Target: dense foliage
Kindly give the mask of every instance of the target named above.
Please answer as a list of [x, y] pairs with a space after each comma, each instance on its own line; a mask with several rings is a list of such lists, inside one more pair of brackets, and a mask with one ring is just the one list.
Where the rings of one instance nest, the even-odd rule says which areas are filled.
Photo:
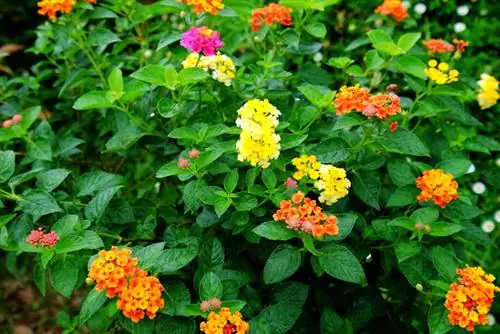
[[407, 7], [400, 1], [283, 0], [278, 3], [254, 0], [173, 0], [151, 1], [121, 0], [41, 0], [37, 7], [5, 7], [5, 16], [26, 15], [41, 23], [33, 32], [27, 26], [24, 35], [1, 37], [0, 64], [0, 253], [6, 275], [31, 278], [43, 297], [56, 293], [68, 299], [82, 291], [86, 296], [77, 310], [68, 306], [57, 314], [57, 323], [64, 333], [93, 332], [246, 334], [313, 333], [432, 333], [499, 332], [494, 320], [500, 308], [494, 299], [500, 266], [496, 243], [499, 236], [500, 166], [498, 134], [498, 57], [494, 46], [499, 44], [494, 4], [479, 0], [465, 6], [457, 1], [432, 1]]

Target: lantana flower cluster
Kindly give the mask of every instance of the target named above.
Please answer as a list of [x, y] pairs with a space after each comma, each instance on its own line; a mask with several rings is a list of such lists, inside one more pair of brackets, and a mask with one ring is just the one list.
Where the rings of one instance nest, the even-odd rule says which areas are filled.
[[445, 306], [449, 311], [448, 317], [450, 324], [459, 326], [469, 331], [473, 332], [476, 325], [484, 325], [488, 323], [487, 315], [491, 308], [495, 293], [500, 292], [500, 288], [494, 286], [495, 276], [488, 274], [480, 267], [467, 267], [457, 269], [457, 273], [460, 277], [459, 284], [453, 282], [450, 286], [450, 290], [447, 292]]
[[339, 231], [337, 224], [337, 220], [336, 216], [325, 214], [315, 201], [307, 197], [305, 197], [303, 193], [299, 191], [293, 195], [291, 200], [284, 200], [280, 202], [280, 207], [273, 216], [275, 221], [284, 221], [288, 228], [310, 234], [316, 238], [320, 238], [326, 235], [337, 235]]
[[239, 334], [246, 334], [250, 328], [250, 325], [242, 319], [242, 316], [240, 312], [231, 313], [230, 309], [224, 307], [218, 312], [211, 312], [208, 317], [207, 321], [200, 324], [200, 329], [203, 333], [210, 334], [232, 333]]
[[480, 87], [480, 91], [477, 96], [477, 100], [481, 108], [482, 109], [486, 109], [491, 107], [495, 105], [500, 98], [499, 89], [499, 83], [494, 77], [485, 73], [481, 75], [481, 79], [477, 82]]
[[22, 121], [23, 120], [23, 116], [19, 114], [15, 114], [17, 115], [11, 116], [13, 117], [2, 122], [2, 127], [5, 128], [10, 128], [14, 125]]
[[233, 61], [229, 56], [218, 53], [216, 55], [208, 56], [201, 55], [197, 53], [192, 53], [182, 62], [183, 68], [200, 68], [207, 72], [211, 72], [212, 78], [217, 81], [222, 83], [227, 86], [231, 86], [232, 81], [235, 77], [236, 67]]
[[217, 15], [220, 10], [224, 9], [224, 5], [222, 0], [176, 0], [179, 2], [185, 3], [190, 6], [192, 6], [195, 13], [199, 14], [205, 12], [213, 15]]
[[265, 169], [270, 166], [270, 160], [278, 159], [280, 152], [280, 137], [276, 132], [276, 128], [279, 124], [280, 111], [267, 100], [262, 100], [254, 99], [249, 101], [242, 107], [237, 112], [239, 116], [235, 123], [241, 129], [240, 138], [236, 144], [239, 161], [249, 161], [252, 166], [259, 166]]
[[296, 167], [297, 171], [292, 175], [296, 180], [300, 180], [305, 177], [311, 179], [314, 183], [315, 188], [321, 191], [319, 201], [328, 205], [331, 205], [335, 203], [340, 199], [348, 195], [348, 190], [352, 184], [347, 177], [345, 169], [326, 164], [321, 164], [314, 155], [303, 155], [293, 159], [292, 164]]
[[385, 16], [391, 16], [395, 21], [399, 22], [409, 17], [408, 11], [401, 0], [384, 0], [383, 3], [376, 8], [375, 12]]
[[[76, 4], [76, 0], [42, 0], [37, 3], [39, 8], [38, 13], [41, 15], [46, 15], [52, 20], [56, 18], [58, 12], [69, 14], [72, 10], [75, 4]], [[84, 0], [88, 3], [95, 4], [97, 0]]]
[[199, 27], [192, 27], [186, 32], [182, 36], [180, 44], [191, 52], [204, 54], [206, 56], [211, 56], [216, 54], [218, 50], [224, 45], [220, 38], [220, 34], [216, 31], [212, 30], [205, 26], [201, 26]]
[[279, 4], [272, 3], [267, 6], [254, 10], [252, 13], [251, 21], [252, 25], [252, 30], [256, 31], [260, 30], [262, 26], [270, 26], [275, 23], [279, 24], [283, 26], [292, 26], [292, 19], [291, 15], [292, 9]]
[[400, 112], [401, 108], [400, 100], [399, 96], [391, 92], [387, 94], [379, 94], [373, 95], [369, 93], [368, 89], [360, 87], [357, 83], [355, 86], [342, 86], [336, 96], [332, 103], [335, 107], [337, 111], [337, 115], [344, 115], [354, 111], [362, 112], [365, 116], [370, 117], [374, 116], [380, 119], [385, 119]]
[[118, 296], [117, 307], [122, 311], [123, 315], [129, 318], [134, 322], [138, 322], [146, 316], [150, 319], [154, 319], [159, 309], [163, 308], [164, 304], [162, 293], [164, 289], [162, 285], [156, 277], [150, 276], [146, 272], [139, 268], [137, 258], [131, 258], [132, 251], [128, 249], [121, 249], [114, 246], [108, 251], [102, 250], [98, 253], [98, 257], [93, 261], [88, 276], [88, 282], [96, 282], [96, 291], [101, 291], [105, 290], [109, 299]]
[[429, 67], [424, 70], [425, 73], [429, 79], [435, 82], [439, 85], [442, 85], [458, 81], [459, 73], [456, 69], [450, 69], [448, 63], [442, 62], [438, 63], [438, 61], [432, 58], [428, 63]]
[[469, 42], [467, 41], [456, 39], [453, 40], [454, 45], [442, 39], [430, 39], [423, 42], [425, 48], [429, 51], [433, 53], [450, 53], [454, 51], [456, 46], [457, 51], [461, 53], [465, 52], [466, 47], [469, 46]]
[[46, 233], [45, 234], [42, 228], [37, 228], [39, 229], [32, 230], [28, 236], [26, 240], [27, 243], [32, 245], [36, 247], [39, 246], [44, 247], [48, 247], [50, 248], [55, 246], [60, 239], [57, 233], [53, 231]]
[[424, 171], [422, 176], [418, 177], [416, 180], [417, 187], [422, 190], [418, 198], [418, 202], [425, 202], [432, 199], [434, 203], [442, 208], [445, 208], [447, 204], [453, 200], [458, 198], [458, 184], [451, 173], [446, 173], [440, 169], [434, 169], [432, 170]]

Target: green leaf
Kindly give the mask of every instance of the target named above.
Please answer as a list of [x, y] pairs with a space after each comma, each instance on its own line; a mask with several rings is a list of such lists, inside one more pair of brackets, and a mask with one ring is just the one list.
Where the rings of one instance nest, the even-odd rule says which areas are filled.
[[179, 82], [179, 75], [176, 71], [174, 67], [175, 66], [169, 65], [165, 68], [165, 85], [168, 89], [173, 90], [178, 86]]
[[444, 216], [450, 219], [458, 221], [465, 220], [469, 220], [478, 217], [484, 212], [477, 207], [464, 202], [459, 199], [451, 202], [446, 207], [442, 212]]
[[173, 32], [167, 36], [161, 39], [156, 50], [158, 51], [168, 46], [173, 43], [177, 42], [178, 41], [182, 38], [182, 33], [180, 32], [175, 31]]
[[381, 139], [381, 143], [387, 151], [406, 155], [419, 156], [430, 156], [430, 152], [423, 142], [414, 134], [408, 130], [403, 128], [399, 128], [397, 132], [387, 132], [383, 138]]
[[115, 187], [107, 188], [100, 192], [90, 201], [85, 209], [85, 217], [90, 220], [98, 222], [104, 213], [105, 210], [111, 200], [121, 187], [120, 185]]
[[105, 189], [115, 187], [123, 184], [123, 179], [121, 176], [101, 171], [96, 171], [84, 174], [78, 177], [75, 181], [75, 191], [77, 197], [81, 197], [91, 195], [95, 195], [96, 193]]
[[111, 90], [117, 93], [123, 93], [124, 89], [124, 85], [122, 72], [120, 68], [116, 67], [110, 73], [108, 77], [108, 83]]
[[329, 308], [325, 308], [321, 316], [320, 325], [321, 330], [321, 334], [336, 334], [341, 333], [348, 334], [352, 334], [352, 331], [349, 331], [348, 328], [349, 324], [348, 324], [335, 312]]
[[50, 192], [59, 186], [67, 177], [71, 172], [65, 169], [54, 169], [42, 172], [37, 178], [36, 186], [40, 189]]
[[224, 187], [226, 191], [228, 194], [233, 193], [234, 189], [235, 190], [238, 183], [239, 177], [238, 171], [237, 169], [233, 169], [232, 171], [227, 174], [226, 175], [224, 179]]
[[166, 249], [160, 257], [159, 261], [161, 270], [160, 269], [160, 273], [171, 273], [176, 271], [186, 266], [197, 256], [198, 252], [198, 245], [190, 245], [184, 248], [174, 248]]
[[101, 108], [109, 108], [113, 107], [113, 103], [108, 99], [106, 92], [102, 91], [90, 91], [82, 96], [74, 103], [73, 108], [77, 110], [85, 110]]
[[148, 271], [156, 269], [159, 265], [160, 261], [159, 259], [163, 253], [165, 246], [165, 242], [160, 242], [158, 243], [151, 244], [145, 247], [138, 247], [133, 250], [134, 254], [138, 259], [138, 264], [141, 269]]
[[267, 260], [264, 268], [263, 277], [265, 284], [273, 284], [281, 281], [291, 276], [299, 269], [302, 259], [301, 254], [299, 249], [287, 244], [277, 246]]
[[422, 284], [423, 285], [427, 284], [428, 280], [435, 277], [435, 272], [431, 262], [422, 254], [418, 254], [398, 264], [401, 271], [404, 275], [410, 284], [414, 287], [418, 284]]
[[417, 175], [413, 168], [408, 162], [401, 158], [396, 158], [391, 157], [391, 159], [389, 159], [387, 168], [388, 168], [389, 177], [394, 184], [400, 187], [408, 185], [416, 186], [416, 181]]
[[432, 224], [433, 223], [438, 219], [439, 215], [439, 210], [436, 208], [422, 208], [415, 211], [410, 215], [410, 219], [412, 219], [414, 223], [418, 224], [418, 223], [426, 225]]
[[439, 237], [443, 237], [451, 235], [459, 232], [465, 228], [461, 225], [445, 222], [437, 221], [431, 225], [431, 229], [428, 233], [429, 235]]
[[397, 58], [395, 63], [396, 67], [400, 72], [409, 74], [418, 78], [425, 80], [427, 77], [424, 72], [425, 68], [428, 66], [418, 58], [414, 56], [409, 56], [408, 55]]
[[299, 86], [299, 91], [312, 103], [316, 106], [320, 108], [324, 108], [330, 105], [335, 95], [334, 92], [326, 88], [309, 84]]
[[187, 127], [178, 127], [180, 128], [176, 128], [167, 135], [171, 138], [178, 139], [190, 140], [195, 141], [198, 139], [198, 132], [191, 128]]
[[246, 306], [247, 302], [243, 300], [229, 300], [225, 301], [222, 301], [221, 307], [226, 307], [230, 309], [232, 313], [233, 312], [238, 312], [240, 311]]
[[44, 170], [44, 168], [37, 168], [22, 174], [17, 175], [13, 177], [9, 180], [8, 184], [11, 189], [13, 189], [18, 185], [30, 180], [36, 177], [40, 172]]
[[355, 176], [353, 180], [353, 189], [355, 194], [364, 202], [370, 206], [378, 210], [380, 209], [379, 201], [379, 197], [381, 189], [381, 185], [378, 177], [373, 174], [363, 171], [359, 171]]
[[232, 199], [231, 198], [218, 196], [215, 200], [214, 205], [216, 214], [220, 217], [228, 210], [232, 203]]
[[403, 50], [408, 51], [420, 40], [422, 34], [420, 33], [406, 33], [400, 37], [397, 43], [398, 47], [402, 48]]
[[67, 298], [71, 296], [73, 291], [75, 288], [78, 281], [78, 276], [79, 270], [78, 265], [78, 261], [74, 261], [69, 259], [65, 260], [61, 259], [57, 259], [57, 260], [53, 262], [50, 268], [50, 277], [51, 283], [55, 290], [62, 295]]
[[438, 169], [443, 169], [445, 172], [450, 173], [455, 177], [453, 178], [457, 178], [466, 174], [472, 164], [470, 160], [464, 159], [450, 159], [452, 160], [448, 160], [440, 162], [436, 167]]
[[15, 170], [15, 155], [13, 151], [7, 151], [3, 152], [0, 152], [0, 183], [6, 182], [13, 174]]
[[302, 312], [301, 304], [296, 302], [290, 302], [285, 301], [269, 306], [262, 310], [258, 316], [253, 318], [249, 323], [251, 328], [249, 334], [281, 334], [288, 333], [291, 328], [292, 328]]
[[449, 323], [448, 318], [448, 312], [441, 301], [438, 301], [430, 307], [427, 319], [429, 328], [429, 334], [444, 334], [449, 332], [454, 327]]
[[388, 207], [397, 207], [406, 206], [417, 202], [417, 198], [420, 192], [420, 190], [414, 186], [405, 186], [397, 189], [390, 197], [386, 205]]
[[434, 266], [440, 275], [444, 278], [449, 282], [453, 282], [456, 276], [456, 271], [461, 265], [459, 261], [453, 253], [442, 247], [438, 246], [432, 248], [432, 261]]
[[160, 168], [156, 174], [156, 178], [163, 178], [174, 175], [180, 174], [183, 170], [178, 167], [178, 165], [177, 161], [172, 161], [160, 167]]
[[385, 32], [382, 30], [372, 30], [367, 33], [369, 39], [372, 44], [393, 42], [392, 41], [392, 38]]
[[341, 0], [281, 0], [280, 3], [285, 6], [288, 7], [298, 9], [313, 9], [322, 11], [327, 7], [338, 3]]
[[269, 221], [262, 224], [253, 229], [254, 233], [260, 236], [270, 240], [275, 240], [286, 241], [298, 236], [297, 233], [293, 230], [286, 227], [285, 223], [279, 222]]
[[396, 255], [399, 263], [400, 263], [420, 253], [421, 251], [421, 245], [419, 242], [415, 241], [404, 241], [402, 242], [398, 242], [395, 247]]
[[307, 32], [313, 36], [319, 38], [324, 38], [326, 35], [327, 31], [325, 26], [323, 23], [315, 22], [316, 23], [311, 23], [305, 26], [304, 28], [306, 31]]
[[199, 290], [200, 288], [200, 300], [209, 300], [215, 297], [222, 298], [223, 294], [223, 287], [222, 283], [220, 279], [216, 274], [210, 272], [205, 274], [201, 280]]
[[333, 57], [328, 60], [327, 65], [337, 68], [341, 69], [345, 69], [355, 62], [351, 59], [347, 57]]
[[216, 149], [203, 151], [197, 159], [193, 161], [193, 165], [199, 170], [208, 166], [214, 162], [218, 159], [224, 154], [224, 150], [218, 148], [214, 148]]
[[166, 86], [167, 70], [163, 66], [157, 65], [147, 65], [141, 68], [137, 71], [131, 74], [134, 79], [146, 82], [153, 85], [162, 86]]
[[111, 31], [107, 29], [99, 27], [91, 31], [89, 35], [88, 43], [93, 46], [105, 47], [106, 46], [113, 43], [117, 42], [121, 40], [118, 36]]
[[359, 260], [344, 246], [334, 244], [330, 244], [320, 249], [325, 255], [319, 257], [319, 262], [321, 267], [326, 273], [335, 278], [352, 283], [365, 284], [366, 280], [365, 274]]
[[27, 214], [30, 214], [33, 218], [34, 223], [41, 217], [52, 213], [61, 212], [61, 209], [53, 197], [47, 192], [40, 190], [28, 190], [19, 203], [20, 209]]
[[146, 135], [146, 133], [143, 133], [140, 129], [133, 126], [128, 126], [118, 131], [110, 140], [106, 142], [106, 148], [108, 152], [116, 152], [125, 150], [129, 148], [134, 144], [142, 137]]
[[365, 54], [364, 59], [365, 64], [367, 69], [372, 70], [379, 69], [384, 63], [384, 59], [380, 56], [376, 50], [370, 50]]
[[84, 300], [82, 304], [79, 316], [79, 320], [82, 325], [89, 320], [105, 303], [108, 299], [104, 291], [100, 292], [93, 288], [88, 294]]
[[277, 179], [276, 175], [272, 169], [265, 169], [262, 173], [262, 179], [264, 183], [268, 189], [275, 189], [277, 184]]
[[348, 143], [343, 140], [339, 138], [333, 138], [325, 141], [319, 144], [314, 145], [311, 150], [311, 154], [315, 155], [321, 163], [334, 164], [347, 160], [351, 152], [351, 148]]
[[60, 219], [52, 226], [52, 230], [56, 232], [60, 238], [67, 235], [72, 233], [75, 232], [75, 228], [79, 222], [79, 218], [78, 215], [66, 215]]
[[84, 231], [70, 234], [63, 236], [60, 241], [56, 244], [55, 249], [55, 253], [68, 253], [78, 251], [84, 249], [99, 249], [104, 247], [102, 240], [95, 231]]
[[392, 220], [387, 223], [388, 226], [395, 227], [399, 227], [404, 228], [408, 230], [413, 231], [415, 230], [415, 222], [412, 220], [408, 218], [404, 217], [399, 217], [397, 218]]
[[16, 218], [16, 214], [11, 214], [7, 215], [4, 215], [0, 216], [0, 228], [4, 227], [7, 223], [9, 223], [15, 216]]
[[181, 86], [185, 86], [190, 84], [194, 84], [204, 80], [208, 78], [209, 74], [203, 70], [202, 69], [194, 68], [188, 68], [181, 70], [179, 73], [179, 79]]
[[27, 145], [27, 152], [30, 158], [34, 160], [52, 161], [52, 151], [51, 146], [48, 140], [43, 138], [41, 138], [34, 141], [29, 141]]
[[406, 51], [399, 47], [392, 41], [390, 42], [385, 42], [377, 43], [373, 44], [373, 47], [379, 52], [388, 54], [392, 56], [396, 56], [404, 54], [405, 52]]

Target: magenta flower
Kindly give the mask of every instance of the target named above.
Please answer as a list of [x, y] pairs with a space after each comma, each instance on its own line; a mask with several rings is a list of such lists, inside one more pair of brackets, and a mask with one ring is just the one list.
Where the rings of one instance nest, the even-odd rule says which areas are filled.
[[27, 243], [32, 244], [30, 245], [36, 246], [40, 245], [44, 235], [42, 228], [37, 228], [39, 229], [34, 230], [33, 229], [27, 238]]
[[220, 39], [220, 34], [217, 32], [212, 30], [205, 26], [195, 27], [190, 28], [187, 32], [182, 35], [181, 43], [180, 44], [187, 49], [192, 52], [198, 53], [202, 53], [207, 56], [211, 56], [216, 54], [217, 50], [225, 45]]
[[59, 237], [56, 232], [52, 231], [44, 235], [41, 241], [42, 246], [47, 247], [51, 247], [55, 246], [58, 241], [59, 241]]
[[56, 244], [59, 240], [60, 239], [56, 232], [53, 231], [46, 234], [44, 233], [42, 228], [39, 228], [35, 230], [32, 230], [28, 237], [26, 241], [30, 244], [34, 246], [51, 247], [55, 246]]
[[284, 184], [287, 189], [294, 189], [298, 188], [298, 182], [289, 177], [285, 182]]

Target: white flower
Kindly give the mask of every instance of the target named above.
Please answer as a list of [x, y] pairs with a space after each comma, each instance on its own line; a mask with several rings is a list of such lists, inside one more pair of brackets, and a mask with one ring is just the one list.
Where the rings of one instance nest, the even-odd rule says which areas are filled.
[[456, 33], [460, 33], [466, 30], [466, 26], [465, 23], [461, 22], [456, 22], [454, 26], [454, 30]]
[[500, 223], [500, 210], [497, 210], [494, 214], [494, 220], [498, 223]]
[[490, 326], [494, 326], [496, 324], [496, 320], [494, 316], [491, 314], [487, 314], [486, 316], [488, 320], [488, 325]]
[[370, 253], [366, 258], [366, 262], [368, 263], [372, 261], [372, 254]]
[[477, 182], [475, 182], [472, 186], [472, 191], [477, 194], [482, 194], [486, 191], [486, 187], [485, 184], [479, 181]]
[[152, 50], [148, 49], [146, 50], [145, 50], [143, 54], [145, 58], [147, 58], [151, 57], [153, 53]]
[[421, 15], [425, 13], [427, 9], [426, 5], [423, 3], [419, 3], [414, 6], [414, 10], [416, 13]]
[[476, 170], [476, 168], [474, 164], [471, 164], [467, 172], [467, 174], [470, 174], [475, 172]]
[[485, 220], [481, 225], [482, 230], [486, 233], [491, 233], [495, 228], [495, 224], [494, 222], [490, 220]]
[[150, 118], [151, 118], [155, 117], [155, 113], [150, 113]]
[[323, 59], [323, 54], [319, 52], [318, 52], [313, 56], [313, 60], [316, 62], [321, 62]]
[[464, 5], [457, 7], [457, 14], [460, 16], [466, 16], [469, 12], [469, 7], [465, 5]]

